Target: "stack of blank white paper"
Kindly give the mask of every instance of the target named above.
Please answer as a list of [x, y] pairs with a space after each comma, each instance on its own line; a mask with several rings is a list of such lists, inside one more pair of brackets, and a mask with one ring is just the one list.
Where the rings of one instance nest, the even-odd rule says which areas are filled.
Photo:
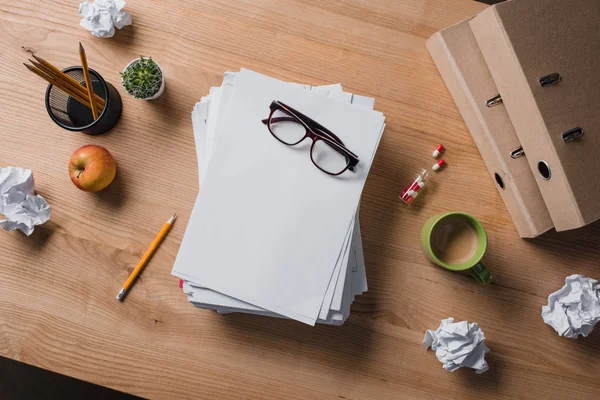
[[[201, 188], [179, 252], [172, 273], [184, 280], [183, 288], [193, 306], [214, 310], [223, 314], [235, 312], [290, 318], [312, 325], [316, 323], [339, 325], [348, 317], [354, 297], [367, 290], [365, 268], [358, 218], [358, 205], [361, 193], [384, 127], [384, 115], [373, 110], [374, 100], [344, 92], [340, 84], [317, 87], [287, 83], [246, 70], [236, 73], [226, 73], [221, 87], [214, 87], [194, 108], [192, 116]], [[285, 146], [274, 138], [261, 120], [269, 116], [269, 104], [278, 99], [332, 130], [360, 160], [354, 171], [347, 171], [338, 177], [327, 175], [311, 163], [309, 146]]]

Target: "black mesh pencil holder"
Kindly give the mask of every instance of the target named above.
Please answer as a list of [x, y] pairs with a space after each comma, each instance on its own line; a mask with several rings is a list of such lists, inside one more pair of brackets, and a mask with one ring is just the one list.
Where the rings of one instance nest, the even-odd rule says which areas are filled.
[[[121, 116], [122, 108], [122, 102], [119, 94], [114, 86], [104, 80], [98, 73], [91, 69], [89, 69], [92, 84], [95, 94], [104, 99], [105, 104], [104, 108], [96, 120], [94, 120], [91, 110], [86, 106], [57, 87], [49, 84], [46, 91], [45, 100], [47, 111], [54, 122], [61, 127], [68, 130], [81, 132], [91, 135], [98, 135], [107, 132], [115, 126]], [[80, 66], [73, 66], [62, 70], [68, 75], [85, 86], [85, 81], [83, 71]]]

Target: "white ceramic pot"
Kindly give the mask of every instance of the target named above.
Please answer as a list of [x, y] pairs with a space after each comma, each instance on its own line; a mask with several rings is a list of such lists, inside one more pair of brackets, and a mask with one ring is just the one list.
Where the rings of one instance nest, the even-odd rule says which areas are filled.
[[[165, 89], [165, 79], [164, 72], [158, 63], [154, 60], [152, 61], [158, 66], [161, 71], [162, 75], [162, 80], [161, 85], [158, 91], [152, 96], [141, 100], [152, 100], [156, 99], [162, 95]], [[128, 63], [126, 67], [124, 68], [123, 72], [131, 65], [136, 62], [137, 62], [141, 59], [137, 58]]]

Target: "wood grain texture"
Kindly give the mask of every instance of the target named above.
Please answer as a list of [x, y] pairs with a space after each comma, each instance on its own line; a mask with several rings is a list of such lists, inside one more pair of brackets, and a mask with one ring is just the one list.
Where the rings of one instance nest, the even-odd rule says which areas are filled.
[[[109, 39], [95, 39], [78, 25], [77, 1], [29, 0], [0, 0], [0, 164], [27, 167], [34, 170], [37, 190], [52, 204], [52, 220], [28, 239], [19, 233], [0, 232], [0, 354], [51, 370], [138, 395], [155, 398], [417, 399], [594, 398], [600, 389], [600, 331], [577, 341], [561, 338], [540, 319], [541, 307], [571, 272], [600, 278], [600, 225], [526, 241], [519, 238], [457, 110], [425, 48], [425, 40], [436, 31], [481, 11], [486, 6], [467, 0], [320, 1], [316, 0], [129, 0], [127, 6], [135, 22]], [[356, 300], [351, 317], [343, 327], [310, 327], [291, 321], [241, 315], [220, 316], [191, 307], [170, 272], [199, 187], [190, 115], [194, 102], [221, 81], [223, 72], [243, 66], [284, 80], [313, 84], [343, 83], [345, 90], [377, 98], [376, 107], [387, 115], [387, 127], [363, 194], [361, 223], [370, 291]], [[31, 51], [60, 67], [78, 64], [77, 42], [86, 46], [89, 65], [120, 89], [124, 113], [117, 127], [107, 135], [92, 137], [63, 131], [51, 122], [43, 105], [45, 85], [21, 66]], [[484, 288], [465, 275], [446, 272], [428, 263], [419, 250], [418, 231], [427, 218], [436, 213], [455, 210], [471, 212], [485, 224], [489, 235], [489, 253], [485, 259], [496, 283]], [[425, 329], [433, 329], [447, 316], [479, 322], [488, 338], [490, 371], [479, 376], [468, 370], [446, 373], [432, 352], [421, 347]], [[88, 143], [106, 146], [118, 162], [117, 181], [96, 196], [76, 190], [66, 173], [69, 156], [77, 147]], [[165, 70], [167, 89], [159, 101], [143, 102], [127, 97], [120, 85], [119, 71], [138, 55], [153, 56]], [[411, 209], [402, 206], [396, 196], [417, 169], [434, 164], [430, 152], [441, 142], [446, 146], [447, 168], [434, 176], [433, 184]], [[123, 304], [114, 300], [117, 292], [165, 220], [176, 211], [181, 217]]]

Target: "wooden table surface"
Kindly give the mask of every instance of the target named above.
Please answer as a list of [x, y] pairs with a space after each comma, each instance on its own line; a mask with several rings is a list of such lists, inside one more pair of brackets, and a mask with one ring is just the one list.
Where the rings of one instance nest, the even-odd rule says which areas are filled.
[[[600, 279], [600, 225], [563, 233], [550, 232], [535, 240], [520, 240], [473, 142], [426, 49], [425, 40], [436, 31], [481, 11], [485, 6], [469, 0], [388, 0], [384, 1], [254, 0], [130, 0], [126, 7], [135, 22], [109, 39], [94, 38], [79, 26], [78, 1], [0, 0], [0, 164], [32, 168], [38, 190], [52, 205], [52, 219], [28, 238], [18, 232], [0, 232], [0, 355], [116, 389], [151, 398], [317, 398], [322, 399], [457, 398], [596, 398], [600, 388], [600, 328], [585, 340], [561, 339], [539, 316], [549, 294], [562, 286], [566, 276], [575, 272]], [[243, 315], [222, 316], [192, 307], [170, 273], [199, 187], [190, 113], [195, 101], [221, 82], [223, 72], [249, 68], [284, 80], [314, 84], [342, 83], [347, 91], [377, 98], [376, 108], [387, 115], [387, 127], [364, 191], [360, 217], [370, 291], [358, 298], [344, 327], [308, 326], [292, 321]], [[90, 66], [119, 88], [123, 101], [123, 115], [116, 129], [98, 138], [61, 130], [48, 118], [43, 103], [45, 84], [22, 66], [32, 52], [62, 67], [78, 64], [77, 43], [85, 45]], [[484, 259], [495, 277], [495, 284], [483, 288], [467, 275], [449, 273], [428, 263], [420, 252], [418, 232], [429, 215], [452, 210], [469, 211], [482, 221], [489, 233], [489, 252]], [[447, 317], [478, 322], [487, 335], [489, 371], [479, 376], [467, 368], [453, 373], [444, 370], [433, 352], [422, 349], [425, 329], [434, 329]], [[95, 195], [79, 191], [71, 183], [66, 169], [71, 152], [89, 142], [107, 147], [119, 163], [117, 179], [107, 190]], [[159, 100], [147, 103], [127, 97], [120, 84], [119, 70], [138, 55], [153, 56], [166, 72], [167, 90]], [[430, 152], [443, 141], [449, 166], [435, 177], [435, 185], [409, 210], [396, 197], [417, 169], [434, 164]], [[124, 303], [115, 301], [116, 293], [166, 219], [176, 211], [181, 217]]]

